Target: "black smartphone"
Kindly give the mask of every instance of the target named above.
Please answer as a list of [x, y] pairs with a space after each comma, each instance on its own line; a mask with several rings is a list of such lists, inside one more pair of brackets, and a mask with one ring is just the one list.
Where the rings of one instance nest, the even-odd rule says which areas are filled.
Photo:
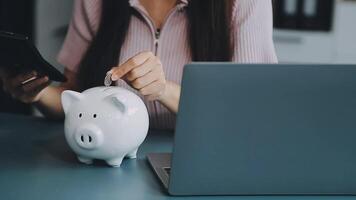
[[68, 79], [59, 71], [45, 60], [40, 54], [38, 50], [28, 37], [23, 35], [12, 33], [10, 32], [0, 31], [0, 67], [14, 74], [35, 71], [41, 76], [48, 76], [50, 80], [60, 82], [64, 82]]

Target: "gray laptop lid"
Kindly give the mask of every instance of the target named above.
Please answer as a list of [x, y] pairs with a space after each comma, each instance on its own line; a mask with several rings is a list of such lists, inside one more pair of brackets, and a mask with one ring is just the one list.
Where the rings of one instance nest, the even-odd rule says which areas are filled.
[[198, 63], [187, 65], [184, 70], [180, 107], [177, 122], [169, 188], [169, 193], [175, 195], [236, 195], [283, 194], [356, 194], [356, 66], [336, 65], [262, 65], [212, 64]]

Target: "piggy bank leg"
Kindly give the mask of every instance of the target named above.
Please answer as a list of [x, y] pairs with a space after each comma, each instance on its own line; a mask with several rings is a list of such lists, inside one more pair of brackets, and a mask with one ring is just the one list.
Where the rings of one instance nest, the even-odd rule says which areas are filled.
[[107, 164], [113, 167], [120, 167], [121, 163], [122, 163], [123, 157], [119, 157], [121, 158], [116, 158], [108, 160], [106, 160]]
[[93, 163], [93, 160], [91, 159], [79, 156], [78, 155], [78, 159], [80, 162], [88, 165]]
[[135, 159], [137, 157], [137, 153], [138, 149], [136, 149], [133, 151], [128, 153], [126, 156], [127, 157], [131, 159]]

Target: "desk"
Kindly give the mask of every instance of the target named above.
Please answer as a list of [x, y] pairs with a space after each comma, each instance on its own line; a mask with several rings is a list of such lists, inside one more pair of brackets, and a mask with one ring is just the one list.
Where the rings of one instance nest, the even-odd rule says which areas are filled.
[[286, 199], [290, 200], [299, 199], [307, 200], [308, 199], [356, 199], [356, 197], [242, 197], [188, 197], [184, 198], [168, 196], [158, 180], [151, 170], [145, 156], [149, 152], [170, 152], [172, 148], [173, 134], [165, 132], [150, 132], [140, 149], [136, 160], [125, 160], [120, 168], [113, 168], [109, 167], [102, 162], [87, 166], [78, 162], [74, 154], [66, 143], [63, 132], [63, 123], [51, 122], [41, 118], [20, 116], [5, 114], [0, 114], [0, 199], [8, 200], [23, 199], [49, 199], [53, 200], [62, 199], [69, 199], [74, 200], [78, 199], [89, 200], [93, 199], [108, 200], [120, 199], [124, 200], [149, 199], [155, 200], [166, 199], [271, 199]]

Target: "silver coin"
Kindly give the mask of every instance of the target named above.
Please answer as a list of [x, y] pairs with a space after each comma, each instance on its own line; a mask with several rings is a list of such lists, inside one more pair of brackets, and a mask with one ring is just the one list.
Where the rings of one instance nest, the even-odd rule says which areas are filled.
[[112, 74], [110, 73], [108, 73], [105, 78], [104, 81], [104, 85], [107, 87], [111, 85], [112, 83], [112, 79], [111, 78]]

